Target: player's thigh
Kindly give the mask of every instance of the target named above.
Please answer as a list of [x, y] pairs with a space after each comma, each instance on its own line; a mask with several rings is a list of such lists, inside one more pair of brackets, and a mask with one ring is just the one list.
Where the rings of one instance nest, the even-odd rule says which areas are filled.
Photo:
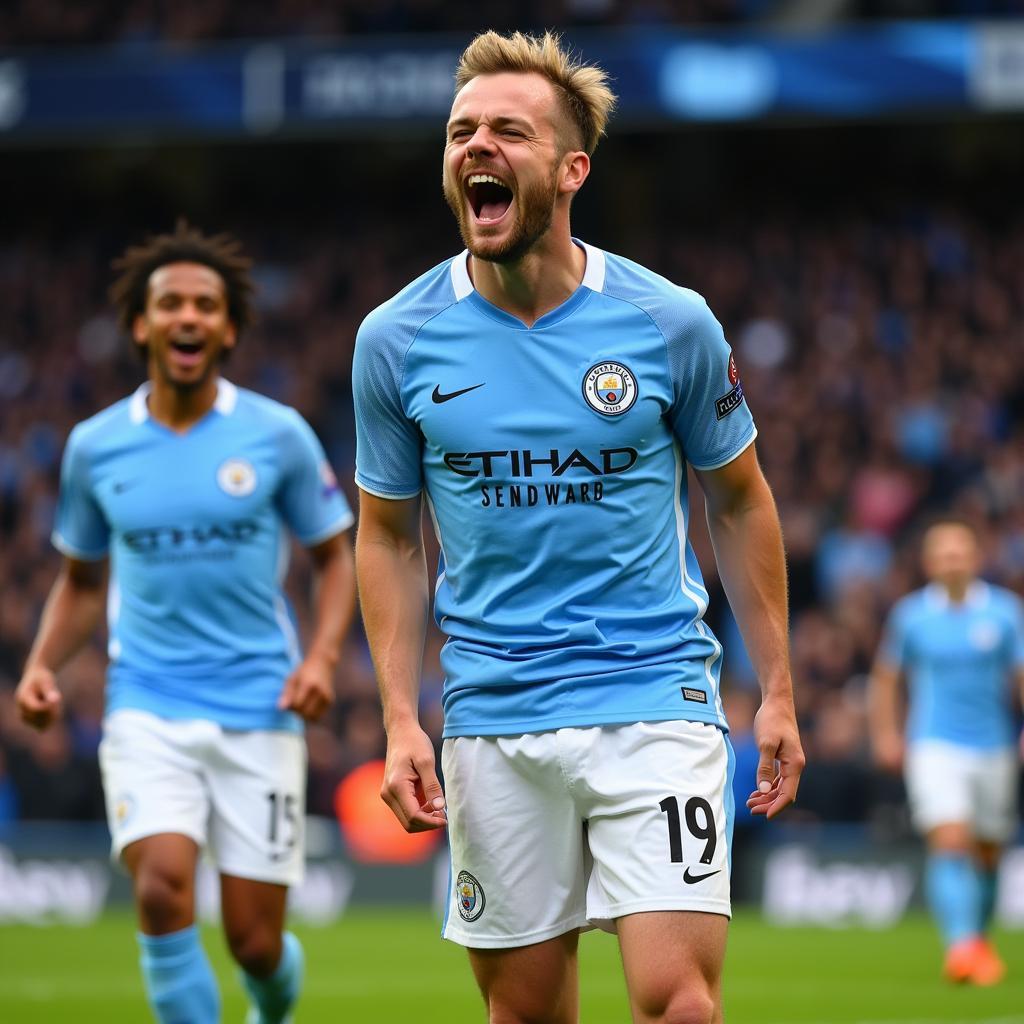
[[211, 799], [210, 850], [220, 874], [285, 886], [297, 885], [303, 878], [306, 750], [303, 736], [285, 731], [239, 731], [223, 730], [208, 759], [205, 776]]
[[150, 935], [166, 934], [188, 927], [195, 921], [195, 877], [200, 847], [189, 837], [178, 833], [162, 833], [144, 837], [128, 844], [123, 850], [122, 859], [132, 879], [133, 894], [141, 930]]
[[969, 826], [974, 816], [971, 779], [972, 763], [968, 753], [952, 744], [933, 741], [919, 741], [909, 748], [905, 763], [905, 780], [908, 803], [913, 823], [920, 832], [931, 835], [939, 826], [953, 825]]
[[471, 965], [488, 1009], [489, 1024], [574, 1024], [578, 1018], [578, 930], [569, 932], [536, 944], [507, 949], [468, 949]]
[[587, 910], [590, 921], [614, 931], [609, 922], [628, 914], [662, 910], [697, 911], [730, 916], [730, 847], [733, 815], [732, 752], [724, 733], [713, 725], [682, 721], [644, 723], [603, 729], [599, 742], [590, 750], [584, 776], [593, 796], [589, 807], [587, 839], [593, 863], [588, 882]]
[[442, 760], [445, 781], [451, 866], [451, 884], [442, 935], [449, 940], [477, 949], [517, 947], [540, 943], [586, 924], [583, 852], [583, 824], [570, 795], [559, 756], [557, 733], [549, 732], [512, 737], [460, 737], [444, 741]]
[[105, 720], [99, 755], [113, 855], [119, 857], [128, 846], [150, 836], [176, 834], [187, 837], [197, 846], [205, 845], [209, 803], [203, 775], [202, 751], [210, 733], [211, 723], [162, 719], [147, 712], [125, 709], [111, 713]]
[[711, 1024], [721, 1020], [721, 978], [726, 946], [728, 919], [722, 915], [683, 911], [664, 911], [628, 915], [617, 920], [618, 935], [632, 1012], [637, 1024], [667, 1020], [681, 1020]]
[[1016, 833], [1019, 777], [1019, 767], [1016, 751], [1011, 748], [1003, 750], [978, 752], [972, 776], [972, 830], [975, 838], [993, 844], [1006, 844]]

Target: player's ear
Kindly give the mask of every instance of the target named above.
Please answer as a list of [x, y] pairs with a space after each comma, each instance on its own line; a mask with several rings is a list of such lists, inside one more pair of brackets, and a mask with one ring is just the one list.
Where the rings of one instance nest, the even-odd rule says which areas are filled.
[[139, 313], [134, 318], [132, 324], [132, 336], [135, 343], [144, 348], [148, 343], [148, 339], [146, 317], [144, 313]]
[[559, 192], [565, 194], [575, 194], [582, 186], [589, 174], [590, 168], [590, 159], [584, 151], [570, 151], [562, 159]]
[[222, 347], [226, 349], [232, 349], [236, 346], [238, 333], [236, 326], [233, 321], [229, 320], [227, 326], [223, 340]]

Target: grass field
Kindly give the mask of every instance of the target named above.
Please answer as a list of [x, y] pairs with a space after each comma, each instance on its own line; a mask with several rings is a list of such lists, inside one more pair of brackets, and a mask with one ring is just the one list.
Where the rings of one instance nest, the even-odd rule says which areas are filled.
[[[727, 966], [726, 1017], [733, 1024], [1024, 1024], [1024, 932], [1004, 933], [997, 938], [1010, 967], [1008, 980], [992, 990], [952, 988], [938, 979], [937, 941], [924, 918], [910, 920], [895, 930], [879, 932], [768, 928], [757, 917], [740, 915], [732, 928]], [[457, 1024], [483, 1021], [482, 1005], [461, 950], [440, 940], [429, 913], [350, 913], [335, 927], [297, 929], [308, 951], [308, 979], [296, 1024]], [[90, 928], [0, 926], [0, 1023], [5, 1024], [144, 1024], [148, 1019], [137, 969], [131, 917], [111, 915]], [[628, 1024], [629, 1018], [614, 939], [596, 932], [582, 939], [582, 1024]], [[243, 1021], [244, 1001], [216, 929], [209, 929], [204, 938], [222, 985], [225, 1024]]]

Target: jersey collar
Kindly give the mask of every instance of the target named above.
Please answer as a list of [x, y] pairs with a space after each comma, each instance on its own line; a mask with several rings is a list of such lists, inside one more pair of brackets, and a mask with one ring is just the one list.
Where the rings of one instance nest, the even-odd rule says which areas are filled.
[[[149, 420], [148, 405], [148, 397], [152, 389], [151, 381], [144, 381], [131, 396], [129, 408], [130, 420], [135, 426]], [[238, 389], [234, 384], [220, 376], [217, 382], [217, 394], [213, 408], [224, 417], [232, 414], [237, 404], [238, 396]]]
[[[963, 604], [964, 607], [977, 608], [986, 604], [989, 596], [989, 585], [982, 580], [976, 580], [968, 585]], [[952, 604], [944, 587], [937, 583], [930, 583], [926, 588], [926, 593], [929, 601], [933, 606], [943, 610], [950, 608]]]
[[[585, 272], [580, 285], [597, 292], [603, 291], [605, 280], [605, 255], [603, 251], [573, 237], [573, 242], [584, 250], [587, 258]], [[454, 258], [451, 265], [451, 278], [457, 302], [462, 301], [475, 291], [468, 269], [469, 250], [465, 250]]]

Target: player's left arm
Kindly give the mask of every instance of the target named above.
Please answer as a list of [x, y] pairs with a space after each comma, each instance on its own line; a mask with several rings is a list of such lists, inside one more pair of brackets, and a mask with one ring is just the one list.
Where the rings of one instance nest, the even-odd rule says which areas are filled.
[[303, 661], [287, 679], [278, 702], [279, 709], [294, 711], [307, 721], [313, 721], [321, 717], [335, 700], [334, 676], [343, 642], [352, 621], [355, 605], [355, 579], [353, 551], [346, 530], [308, 548], [314, 563], [316, 575], [314, 607], [315, 615], [313, 634]]
[[762, 690], [762, 703], [755, 719], [755, 736], [760, 753], [756, 790], [747, 803], [753, 813], [774, 817], [794, 801], [805, 761], [797, 727], [789, 656], [787, 580], [781, 529], [775, 504], [751, 443], [737, 458], [715, 470], [695, 470], [705, 494], [708, 523], [720, 575]]

